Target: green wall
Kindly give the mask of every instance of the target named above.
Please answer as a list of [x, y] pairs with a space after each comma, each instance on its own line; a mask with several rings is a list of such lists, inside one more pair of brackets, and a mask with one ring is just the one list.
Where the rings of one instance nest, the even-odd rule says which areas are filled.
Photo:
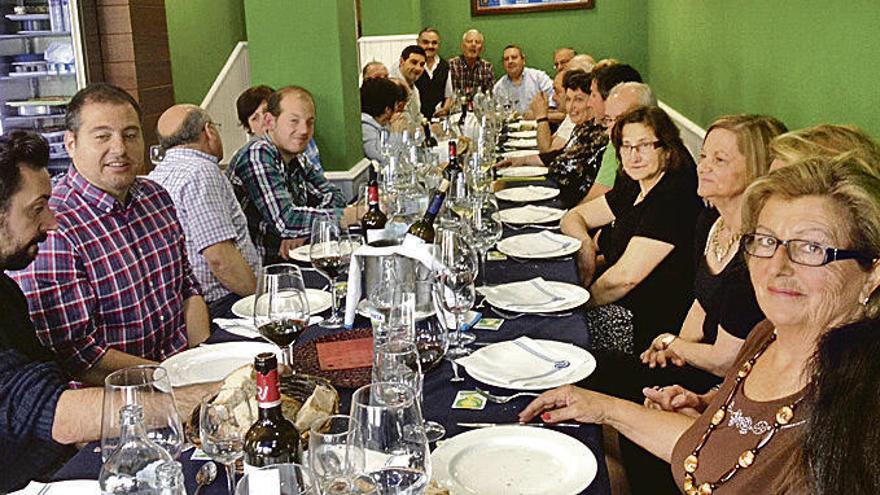
[[[597, 58], [612, 57], [627, 61], [641, 70], [647, 65], [646, 0], [597, 0], [593, 9], [495, 15], [471, 17], [469, 0], [421, 0], [421, 25], [412, 28], [409, 13], [419, 9], [412, 7], [402, 17], [408, 23], [400, 28], [392, 22], [396, 17], [389, 15], [391, 11], [386, 5], [398, 3], [419, 5], [419, 0], [362, 0], [362, 16], [363, 30], [366, 35], [405, 34], [404, 28], [410, 27], [409, 33], [417, 33], [420, 27], [431, 25], [441, 33], [441, 54], [445, 59], [460, 54], [459, 46], [462, 34], [470, 28], [479, 29], [485, 36], [484, 57], [492, 62], [499, 77], [504, 74], [500, 59], [504, 46], [513, 43], [523, 46], [529, 66], [539, 68], [553, 75], [552, 56], [555, 49], [562, 46], [573, 46], [580, 52], [589, 53]], [[375, 11], [380, 9], [384, 17]]]
[[317, 115], [315, 136], [322, 154], [322, 165], [329, 170], [348, 170], [363, 157], [360, 123], [360, 111], [358, 77], [359, 73], [355, 33], [355, 16], [353, 0], [298, 0], [294, 3], [289, 0], [244, 0], [249, 37], [249, 54], [253, 84], [267, 84], [276, 88], [293, 84], [305, 87], [314, 95]]
[[648, 79], [661, 99], [703, 127], [717, 116], [728, 113], [753, 112], [775, 115], [793, 129], [821, 123], [854, 123], [875, 136], [880, 136], [880, 3], [875, 0], [828, 1], [822, 0], [777, 1], [741, 0], [677, 0], [673, 1], [652, 1], [648, 10]]
[[226, 61], [229, 55], [238, 42], [247, 40], [242, 0], [165, 0], [167, 24], [175, 98], [176, 102], [199, 104], [207, 93]]
[[421, 0], [361, 0], [361, 22], [362, 36], [407, 34], [418, 33], [422, 27], [422, 13]]

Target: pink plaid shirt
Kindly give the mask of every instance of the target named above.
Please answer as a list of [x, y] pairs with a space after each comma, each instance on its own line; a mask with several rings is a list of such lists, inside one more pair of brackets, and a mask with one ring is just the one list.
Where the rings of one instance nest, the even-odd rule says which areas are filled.
[[54, 187], [50, 205], [56, 215], [59, 226], [41, 245], [37, 259], [25, 270], [12, 274], [27, 297], [32, 318], [40, 341], [56, 354], [67, 369], [74, 372], [93, 367], [110, 348], [148, 359], [160, 361], [188, 347], [183, 305], [185, 300], [201, 291], [188, 262], [183, 235], [169, 193], [153, 182], [138, 177], [130, 190], [127, 204], [121, 204], [114, 197], [91, 184], [72, 167]]

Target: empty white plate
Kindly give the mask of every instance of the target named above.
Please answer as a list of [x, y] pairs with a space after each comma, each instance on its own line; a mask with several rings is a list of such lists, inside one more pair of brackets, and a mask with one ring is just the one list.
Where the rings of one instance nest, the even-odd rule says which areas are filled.
[[517, 131], [508, 133], [508, 137], [512, 139], [525, 139], [536, 138], [537, 132], [536, 130], [525, 130], [523, 131]]
[[447, 439], [432, 452], [433, 479], [442, 487], [449, 488], [452, 494], [506, 495], [515, 494], [544, 495], [575, 495], [586, 489], [597, 474], [597, 461], [590, 449], [577, 439], [553, 430], [526, 426], [511, 425], [486, 428], [466, 432]]
[[532, 202], [541, 201], [554, 198], [560, 194], [559, 189], [542, 186], [536, 186], [530, 185], [522, 187], [515, 187], [504, 189], [495, 193], [496, 199], [518, 202]]
[[526, 205], [526, 206], [511, 208], [498, 211], [495, 215], [495, 219], [508, 224], [517, 225], [546, 223], [560, 220], [565, 215], [565, 210], [550, 207], [533, 205]]
[[530, 149], [534, 149], [538, 147], [536, 137], [531, 139], [512, 139], [505, 142], [504, 146], [509, 148]]
[[572, 237], [545, 230], [541, 232], [515, 235], [501, 240], [497, 245], [497, 250], [506, 255], [520, 258], [535, 259], [543, 259], [568, 255], [577, 252], [581, 246], [581, 241]]
[[[307, 288], [306, 293], [309, 305], [310, 314], [314, 315], [320, 313], [332, 307], [332, 296], [330, 292], [311, 288]], [[253, 310], [255, 295], [251, 295], [243, 298], [238, 301], [232, 306], [231, 310], [233, 314], [241, 318], [253, 318]]]
[[549, 171], [548, 167], [538, 166], [520, 166], [516, 167], [509, 167], [499, 168], [497, 171], [497, 175], [503, 177], [533, 177], [542, 176], [548, 173]]
[[502, 153], [503, 158], [522, 158], [532, 156], [536, 156], [540, 154], [538, 150], [513, 150]]

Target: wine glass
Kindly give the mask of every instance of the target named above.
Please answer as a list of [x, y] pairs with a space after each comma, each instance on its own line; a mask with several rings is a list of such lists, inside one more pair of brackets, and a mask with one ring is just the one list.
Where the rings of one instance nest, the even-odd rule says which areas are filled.
[[392, 305], [385, 326], [385, 333], [387, 340], [392, 341], [414, 342], [415, 338], [415, 320], [416, 294], [405, 290], [409, 287], [405, 286], [393, 292], [392, 297]]
[[254, 307], [254, 324], [261, 335], [278, 346], [282, 352], [282, 361], [289, 373], [293, 373], [292, 360], [293, 346], [297, 338], [307, 327], [310, 314], [306, 291], [299, 266], [287, 263], [263, 266], [257, 282]]
[[[423, 373], [427, 372], [435, 368], [444, 358], [449, 346], [448, 334], [445, 322], [441, 322], [442, 314], [438, 314], [436, 318], [428, 318], [416, 324], [416, 339], [415, 343]], [[429, 443], [433, 443], [444, 437], [446, 433], [445, 427], [438, 422], [425, 419], [424, 423], [425, 433]]]
[[386, 340], [387, 327], [385, 325], [389, 319], [395, 296], [402, 284], [394, 256], [385, 256], [380, 258], [376, 264], [378, 273], [368, 290], [368, 297], [374, 333], [374, 339], [378, 345]]
[[175, 459], [180, 454], [184, 438], [183, 429], [174, 398], [169, 376], [165, 369], [157, 365], [142, 365], [115, 371], [105, 378], [102, 413], [101, 449], [102, 461], [106, 461], [117, 447], [120, 440], [120, 410], [127, 405], [140, 405], [143, 409], [143, 422], [147, 437], [166, 451]]
[[434, 275], [434, 293], [440, 309], [453, 314], [455, 318], [455, 333], [449, 342], [455, 346], [448, 349], [447, 354], [454, 359], [470, 354], [470, 350], [464, 346], [475, 339], [471, 334], [463, 335], [464, 316], [472, 307], [475, 302], [475, 288], [474, 283], [477, 272], [477, 265], [476, 254], [464, 237], [455, 231], [445, 230], [441, 233], [439, 246], [435, 246], [435, 255], [442, 266]]
[[250, 471], [243, 476], [236, 488], [235, 495], [267, 494], [288, 495], [312, 495], [316, 494], [310, 472], [299, 464], [288, 463], [286, 464], [274, 464]]
[[317, 421], [311, 425], [309, 433], [309, 446], [308, 453], [309, 465], [314, 482], [321, 495], [347, 495], [353, 492], [353, 484], [357, 475], [364, 469], [364, 452], [352, 444], [353, 435], [355, 424], [348, 415], [334, 415], [325, 419]]
[[331, 317], [322, 321], [319, 325], [324, 328], [334, 329], [343, 327], [343, 319], [339, 313], [337, 286], [338, 281], [347, 271], [351, 257], [352, 245], [347, 231], [341, 231], [338, 224], [333, 217], [318, 217], [313, 222], [311, 230], [310, 259], [314, 268], [328, 279], [331, 289], [332, 308]]
[[473, 198], [469, 205], [471, 211], [463, 231], [466, 239], [477, 251], [479, 264], [478, 275], [482, 277], [483, 284], [487, 285], [488, 278], [485, 270], [487, 253], [502, 237], [503, 225], [498, 216], [498, 208], [496, 203], [488, 198]]
[[255, 413], [250, 406], [250, 396], [241, 389], [221, 389], [217, 397], [223, 397], [223, 401], [215, 400], [214, 394], [204, 398], [201, 403], [199, 421], [199, 435], [202, 450], [213, 460], [225, 466], [227, 477], [227, 487], [229, 495], [234, 494], [235, 482], [235, 462], [244, 455], [244, 438], [249, 428], [257, 419]]
[[[470, 208], [468, 206], [470, 199], [468, 188], [468, 181], [465, 172], [459, 172], [452, 177], [445, 202], [446, 206], [444, 214], [441, 215], [441, 225], [448, 227], [453, 226], [466, 219], [470, 212]], [[454, 216], [449, 213], [454, 213]]]
[[353, 434], [352, 445], [372, 454], [365, 458], [364, 473], [374, 484], [376, 493], [380, 495], [401, 494], [421, 494], [425, 490], [431, 475], [430, 454], [414, 389], [401, 383], [378, 382], [359, 388], [352, 396], [351, 416], [356, 425]]

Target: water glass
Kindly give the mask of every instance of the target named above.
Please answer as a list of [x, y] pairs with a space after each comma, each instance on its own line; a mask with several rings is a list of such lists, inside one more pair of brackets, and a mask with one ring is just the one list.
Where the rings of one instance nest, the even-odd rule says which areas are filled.
[[105, 380], [102, 413], [101, 449], [102, 461], [107, 461], [119, 443], [120, 431], [120, 411], [125, 405], [140, 405], [143, 409], [143, 423], [148, 438], [164, 449], [175, 459], [179, 455], [184, 440], [183, 429], [177, 409], [169, 376], [165, 369], [157, 365], [142, 365], [118, 370], [107, 376]]
[[364, 467], [364, 452], [352, 444], [354, 428], [355, 424], [348, 415], [334, 415], [312, 424], [309, 434], [309, 464], [313, 481], [321, 495], [344, 495], [352, 493], [355, 479], [362, 471]]
[[203, 399], [200, 407], [199, 426], [199, 434], [202, 450], [213, 460], [225, 466], [227, 477], [227, 488], [230, 495], [234, 494], [235, 480], [235, 462], [244, 455], [244, 438], [249, 428], [257, 419], [257, 415], [250, 405], [250, 397], [242, 389], [222, 389], [216, 397], [223, 397], [222, 401], [215, 401], [214, 393]]

